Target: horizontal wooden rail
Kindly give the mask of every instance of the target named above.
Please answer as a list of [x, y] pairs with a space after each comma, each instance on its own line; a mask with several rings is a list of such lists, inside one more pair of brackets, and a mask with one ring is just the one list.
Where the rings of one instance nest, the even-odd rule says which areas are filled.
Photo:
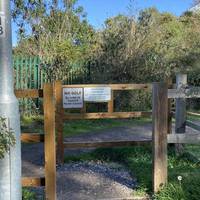
[[85, 84], [79, 85], [73, 84], [75, 85], [62, 85], [62, 88], [80, 88], [97, 87], [109, 87], [113, 90], [151, 90], [152, 88], [152, 84]]
[[149, 117], [151, 116], [151, 112], [118, 112], [108, 113], [105, 112], [101, 113], [77, 113], [79, 114], [75, 113], [65, 114], [64, 117], [65, 120], [71, 120], [88, 119], [118, 119], [139, 117]]
[[[65, 142], [64, 144], [64, 148], [90, 148], [109, 147], [116, 147], [129, 146], [133, 146], [142, 145], [151, 144], [152, 140], [153, 139], [144, 139], [142, 140], [135, 140], [111, 141], [94, 141], [70, 142]], [[167, 136], [168, 144], [196, 144], [200, 143], [200, 134], [168, 134]]]
[[168, 98], [200, 98], [200, 87], [190, 87], [192, 88], [182, 89], [168, 89]]
[[15, 90], [15, 94], [17, 98], [38, 98], [43, 97], [43, 91], [42, 89], [36, 90], [38, 89], [25, 89], [21, 90]]
[[32, 133], [22, 133], [21, 136], [21, 141], [25, 143], [35, 143], [44, 142], [44, 134]]
[[22, 186], [25, 187], [36, 187], [45, 186], [45, 178], [43, 177], [22, 177]]
[[65, 142], [64, 144], [64, 148], [91, 148], [95, 147], [93, 148], [104, 147], [116, 147], [129, 146], [133, 146], [149, 144], [152, 141], [150, 140], [136, 140], [138, 141], [134, 140], [136, 141], [105, 141], [107, 142], [103, 141], [95, 141], [79, 142]]
[[200, 144], [200, 134], [168, 134], [168, 143], [177, 144]]
[[188, 115], [200, 117], [200, 113], [192, 112], [187, 112]]
[[200, 125], [195, 123], [196, 122], [194, 122], [187, 120], [186, 123], [186, 125], [196, 130], [200, 131]]

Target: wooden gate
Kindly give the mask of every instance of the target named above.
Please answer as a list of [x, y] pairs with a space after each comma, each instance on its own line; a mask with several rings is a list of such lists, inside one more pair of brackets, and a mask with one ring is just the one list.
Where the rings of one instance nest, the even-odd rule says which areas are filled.
[[[139, 90], [150, 91], [153, 85], [149, 84], [110, 84], [104, 85], [98, 84], [76, 85], [62, 85], [60, 81], [55, 82], [55, 88], [56, 110], [56, 127], [58, 140], [57, 141], [57, 153], [58, 163], [62, 164], [64, 161], [64, 148], [77, 148], [100, 147], [108, 147], [125, 146], [141, 144], [147, 143], [150, 141], [140, 141], [142, 140], [134, 141], [126, 141], [128, 140], [121, 141], [93, 142], [90, 141], [86, 142], [64, 142], [63, 131], [64, 121], [68, 120], [93, 119], [120, 119], [140, 117], [145, 117], [143, 116], [150, 117], [152, 112], [136, 111], [138, 112], [114, 112], [114, 91], [131, 90]], [[99, 113], [88, 113], [86, 109], [86, 104], [89, 102], [84, 101], [82, 109], [79, 109], [79, 113], [65, 113], [65, 109], [63, 107], [63, 89], [66, 88], [101, 88], [103, 87], [109, 87], [111, 90], [111, 99], [107, 102], [108, 106], [108, 111]]]
[[[179, 89], [178, 87], [174, 89], [167, 89], [172, 88], [172, 84], [168, 83], [140, 84], [120, 84], [94, 85], [64, 85], [58, 80], [55, 85], [56, 115], [57, 144], [57, 153], [58, 163], [61, 164], [64, 162], [64, 148], [77, 148], [100, 147], [110, 147], [129, 146], [145, 144], [152, 144], [153, 153], [152, 154], [152, 181], [153, 191], [158, 192], [167, 182], [167, 144], [169, 143], [173, 144], [190, 143], [200, 143], [200, 136], [198, 135], [175, 134], [171, 134], [172, 120], [173, 113], [171, 107], [170, 99], [176, 99], [194, 97], [200, 97], [200, 92], [196, 92], [191, 93], [193, 89], [188, 89], [184, 92]], [[152, 114], [152, 125], [153, 129], [152, 134], [152, 140], [116, 141], [106, 141], [96, 142], [92, 141], [82, 142], [64, 142], [63, 134], [64, 122], [68, 120], [93, 119], [118, 119], [140, 117], [145, 116], [150, 117]], [[108, 103], [108, 111], [99, 113], [88, 113], [86, 109], [87, 101], [84, 101], [84, 105], [82, 109], [79, 110], [79, 113], [66, 113], [63, 107], [63, 88], [95, 88], [97, 87], [111, 87], [111, 99]], [[152, 102], [153, 108], [152, 112], [115, 112], [113, 107], [114, 98], [113, 100], [114, 92], [118, 90], [143, 90], [148, 91], [152, 90]], [[179, 113], [178, 118], [182, 117]], [[187, 94], [188, 91], [191, 95]], [[187, 122], [188, 126], [189, 122]]]

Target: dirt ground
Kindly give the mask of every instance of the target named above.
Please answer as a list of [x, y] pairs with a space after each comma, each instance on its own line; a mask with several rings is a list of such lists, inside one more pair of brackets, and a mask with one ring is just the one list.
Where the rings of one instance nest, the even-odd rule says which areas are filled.
[[[116, 163], [106, 163], [85, 162], [81, 163], [69, 163], [57, 168], [57, 199], [61, 200], [125, 200], [132, 199], [132, 194], [137, 184], [137, 181], [132, 173], [122, 166]], [[150, 139], [152, 134], [151, 124], [148, 123], [142, 126], [124, 127], [113, 128], [108, 130], [99, 131], [95, 133], [90, 133], [72, 137], [65, 138], [65, 141], [93, 141], [126, 140], [134, 140], [132, 139], [143, 140]], [[22, 168], [23, 176], [42, 176], [44, 173], [44, 167], [43, 144], [24, 144], [22, 147]], [[90, 151], [91, 150], [75, 149], [77, 150], [70, 149], [65, 150], [66, 155], [77, 155], [86, 151]], [[43, 191], [39, 188], [38, 193], [38, 198], [43, 195]], [[187, 132], [193, 132], [195, 131], [187, 127]]]

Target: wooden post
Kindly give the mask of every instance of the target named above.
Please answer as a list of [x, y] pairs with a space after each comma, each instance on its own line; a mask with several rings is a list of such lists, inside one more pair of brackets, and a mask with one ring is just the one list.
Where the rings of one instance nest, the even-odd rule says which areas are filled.
[[[176, 123], [175, 130], [176, 128], [176, 133], [185, 133], [186, 121], [186, 99], [179, 98], [177, 99], [176, 100], [176, 114], [175, 112]], [[178, 74], [176, 77], [176, 83], [177, 89], [179, 89], [184, 88], [187, 84], [187, 75], [185, 74]]]
[[81, 113], [83, 114], [87, 112], [86, 103], [87, 102], [83, 102], [83, 109], [82, 107], [80, 113]]
[[45, 150], [45, 185], [46, 199], [49, 200], [56, 200], [56, 156], [55, 127], [55, 109], [54, 100], [53, 89], [53, 85], [48, 83], [49, 84], [44, 84], [44, 120], [45, 140], [45, 144], [44, 142]]
[[[175, 133], [178, 134], [183, 134], [185, 133], [186, 123], [186, 99], [181, 98], [177, 98], [179, 99], [176, 99], [176, 103], [175, 120]], [[177, 89], [179, 89], [184, 88], [187, 84], [187, 75], [185, 74], [178, 74], [176, 77], [176, 85]], [[176, 144], [176, 152], [179, 153], [182, 151], [183, 145], [181, 144]]]
[[55, 122], [56, 120], [56, 125], [57, 143], [57, 163], [59, 164], [63, 164], [64, 162], [64, 144], [63, 146], [64, 140], [63, 136], [64, 126], [64, 122], [63, 118], [64, 114], [64, 111], [62, 103], [62, 95], [63, 97], [62, 90], [62, 85], [61, 81], [56, 81], [54, 84], [55, 95], [56, 107], [56, 117]]
[[111, 90], [111, 99], [108, 103], [108, 111], [109, 113], [113, 113], [114, 111], [114, 92], [115, 91]]
[[154, 83], [153, 86], [153, 114], [152, 112], [153, 120], [153, 142], [152, 140], [153, 148], [153, 190], [154, 192], [158, 192], [161, 187], [167, 183], [167, 136], [168, 108], [168, 90], [167, 83]]
[[[167, 130], [168, 134], [172, 134], [172, 99], [168, 99], [168, 132]], [[168, 89], [172, 89], [172, 85], [173, 83], [172, 78], [168, 78], [167, 82], [168, 84]]]

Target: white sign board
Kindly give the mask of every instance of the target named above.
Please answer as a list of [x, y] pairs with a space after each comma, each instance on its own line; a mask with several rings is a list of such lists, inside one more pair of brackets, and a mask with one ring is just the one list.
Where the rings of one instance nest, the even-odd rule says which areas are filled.
[[107, 102], [111, 100], [111, 88], [109, 87], [97, 87], [93, 88], [84, 88], [84, 101], [91, 102]]
[[4, 38], [5, 36], [5, 16], [3, 12], [0, 12], [0, 38]]
[[83, 108], [83, 88], [63, 88], [63, 108]]

